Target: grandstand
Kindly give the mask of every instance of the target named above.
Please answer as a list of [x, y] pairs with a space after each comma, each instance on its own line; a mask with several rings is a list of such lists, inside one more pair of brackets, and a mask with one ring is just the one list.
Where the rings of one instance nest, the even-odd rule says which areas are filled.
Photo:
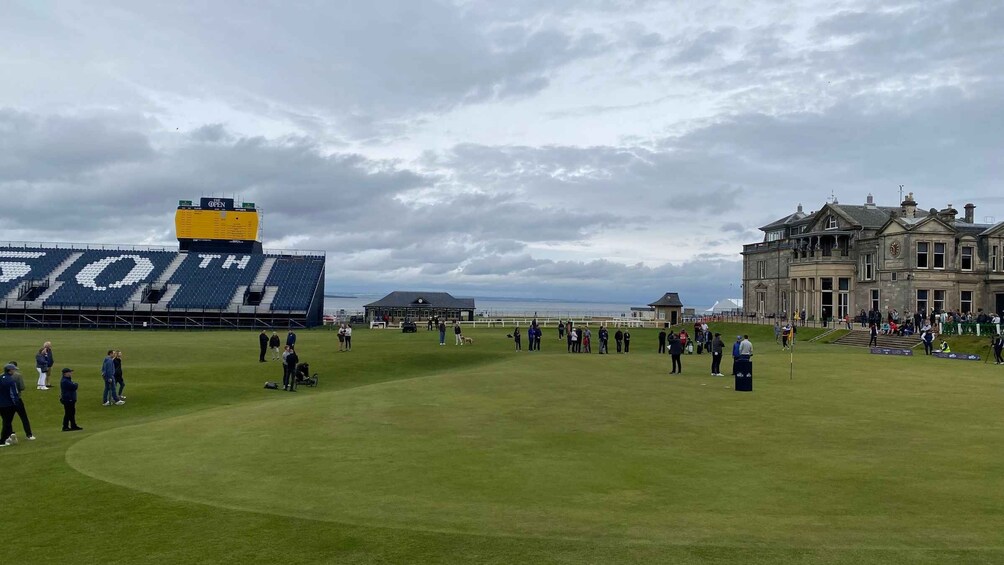
[[[322, 323], [325, 261], [324, 252], [262, 250], [259, 240], [226, 240], [230, 235], [207, 237], [187, 224], [178, 250], [161, 247], [23, 243], [0, 243], [0, 325], [7, 327], [232, 328], [310, 327]], [[248, 214], [258, 212], [244, 204], [238, 211], [241, 233], [257, 232], [257, 217], [247, 219]], [[216, 208], [203, 210], [213, 215], [209, 219], [226, 218], [226, 212]], [[189, 203], [179, 207], [179, 226], [183, 211], [203, 211]], [[232, 201], [212, 199], [229, 210], [233, 209]], [[227, 229], [232, 227], [214, 225], [212, 229]]]

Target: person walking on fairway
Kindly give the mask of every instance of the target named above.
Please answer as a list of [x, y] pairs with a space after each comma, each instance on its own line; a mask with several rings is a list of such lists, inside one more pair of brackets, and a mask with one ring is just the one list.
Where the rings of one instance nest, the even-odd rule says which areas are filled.
[[869, 345], [871, 347], [877, 347], [877, 343], [878, 327], [876, 323], [871, 323], [869, 329], [869, 336], [870, 334]]
[[672, 369], [670, 374], [682, 374], [682, 364], [681, 360], [683, 349], [682, 343], [678, 335], [672, 332], [668, 336], [668, 349], [671, 356], [672, 364]]
[[127, 398], [123, 394], [125, 384], [124, 382], [122, 366], [122, 353], [119, 349], [114, 352], [113, 365], [114, 363], [114, 368], [115, 382], [118, 388], [117, 393], [119, 399], [124, 400]]
[[113, 404], [118, 405], [122, 405], [126, 403], [118, 397], [115, 386], [114, 350], [108, 350], [107, 355], [103, 362], [101, 371], [105, 386], [103, 394], [103, 406], [109, 406]]
[[459, 346], [463, 346], [462, 328], [459, 321], [460, 320], [456, 320], [454, 325], [455, 341], [455, 345]]
[[77, 396], [78, 383], [72, 381], [73, 370], [65, 367], [62, 371], [62, 376], [60, 384], [60, 401], [64, 408], [64, 415], [62, 425], [62, 431], [78, 431], [84, 429], [78, 426], [75, 419]]
[[712, 350], [712, 359], [711, 374], [714, 376], [724, 376], [721, 372], [721, 364], [724, 346], [720, 333], [715, 333], [711, 348]]
[[24, 403], [23, 392], [25, 387], [23, 378], [18, 369], [16, 362], [12, 361], [5, 366], [4, 371], [9, 371], [15, 383], [19, 397], [15, 409], [15, 413], [19, 416], [26, 436], [28, 440], [34, 440], [35, 436], [33, 434], [31, 426]]
[[5, 447], [17, 443], [17, 438], [13, 431], [12, 425], [17, 406], [20, 400], [16, 383], [11, 372], [6, 369], [0, 375], [0, 421], [2, 421], [2, 425], [0, 425], [0, 447]]

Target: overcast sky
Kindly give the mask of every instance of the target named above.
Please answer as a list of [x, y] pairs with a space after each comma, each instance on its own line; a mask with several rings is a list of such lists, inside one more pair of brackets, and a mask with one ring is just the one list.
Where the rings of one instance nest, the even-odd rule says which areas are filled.
[[815, 211], [833, 194], [842, 203], [862, 203], [870, 192], [880, 205], [897, 205], [900, 183], [926, 208], [975, 203], [977, 219], [1004, 218], [1004, 2], [968, 1], [691, 2], [630, 0], [394, 0], [299, 2], [136, 2], [4, 0], [0, 22], [0, 193], [3, 197], [2, 241], [176, 244], [173, 218], [178, 199], [235, 195], [263, 209], [265, 247], [326, 250], [328, 293], [445, 290], [461, 296], [541, 297], [648, 303], [667, 291], [679, 291], [687, 306], [707, 306], [719, 298], [740, 295], [741, 245], [762, 239], [757, 227], [793, 211], [798, 202]]

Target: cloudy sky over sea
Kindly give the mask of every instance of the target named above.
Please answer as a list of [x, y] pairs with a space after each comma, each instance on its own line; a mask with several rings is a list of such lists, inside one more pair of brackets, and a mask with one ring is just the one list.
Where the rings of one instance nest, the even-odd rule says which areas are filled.
[[2, 239], [23, 241], [176, 244], [173, 219], [178, 199], [235, 195], [263, 209], [265, 247], [327, 250], [329, 293], [431, 288], [461, 295], [526, 296], [645, 302], [677, 290], [688, 305], [707, 306], [717, 298], [739, 295], [741, 245], [762, 239], [757, 227], [793, 211], [798, 202], [815, 211], [833, 194], [842, 203], [862, 203], [870, 192], [880, 205], [897, 205], [902, 183], [924, 209], [973, 202], [978, 219], [1004, 219], [1001, 184], [1004, 126], [1004, 3], [992, 1], [663, 2], [638, 0], [227, 2], [4, 1], [0, 21], [0, 188], [4, 207]]

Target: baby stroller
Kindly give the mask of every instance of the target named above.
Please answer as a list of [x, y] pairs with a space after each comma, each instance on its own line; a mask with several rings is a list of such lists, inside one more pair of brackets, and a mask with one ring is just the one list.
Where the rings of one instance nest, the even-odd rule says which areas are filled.
[[311, 375], [309, 365], [308, 363], [299, 363], [295, 370], [295, 381], [298, 387], [301, 385], [311, 387], [316, 387], [318, 384], [318, 374], [316, 373]]

